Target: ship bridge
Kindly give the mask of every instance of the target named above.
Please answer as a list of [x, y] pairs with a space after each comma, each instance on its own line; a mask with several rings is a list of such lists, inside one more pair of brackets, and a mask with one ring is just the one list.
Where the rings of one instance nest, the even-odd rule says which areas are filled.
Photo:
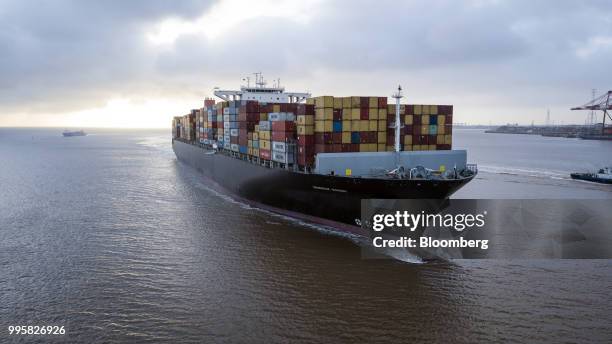
[[303, 102], [312, 95], [310, 93], [302, 92], [285, 92], [285, 88], [280, 86], [280, 80], [277, 80], [273, 87], [266, 87], [266, 84], [261, 73], [255, 73], [256, 83], [255, 81], [255, 86], [251, 86], [249, 77], [242, 79], [247, 81], [247, 86], [241, 86], [240, 90], [222, 90], [215, 88], [214, 95], [226, 101], [237, 100], [252, 100], [260, 102], [287, 103], [296, 103]]

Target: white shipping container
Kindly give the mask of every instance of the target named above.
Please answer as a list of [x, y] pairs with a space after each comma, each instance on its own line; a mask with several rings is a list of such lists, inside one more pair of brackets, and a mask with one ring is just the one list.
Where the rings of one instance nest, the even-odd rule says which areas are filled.
[[229, 109], [230, 108], [225, 107], [227, 108], [223, 108], [223, 112], [224, 116], [227, 115], [229, 115], [230, 114]]
[[235, 136], [235, 137], [239, 136], [239, 130], [237, 129], [230, 129], [230, 136]]
[[233, 151], [238, 152], [239, 150], [239, 145], [237, 144], [231, 144], [230, 149]]
[[272, 160], [278, 162], [288, 164], [292, 164], [295, 162], [293, 154], [289, 154], [281, 152], [272, 151]]
[[229, 130], [230, 128], [230, 122], [224, 122], [223, 124], [223, 128]]
[[269, 121], [260, 121], [259, 123], [259, 127], [260, 131], [270, 131], [271, 129], [271, 122]]
[[225, 114], [224, 116], [223, 114], [223, 121], [226, 122], [230, 122], [230, 116], [229, 114]]
[[287, 146], [285, 142], [275, 141], [273, 141], [272, 144], [272, 150], [275, 151], [284, 153], [287, 152]]

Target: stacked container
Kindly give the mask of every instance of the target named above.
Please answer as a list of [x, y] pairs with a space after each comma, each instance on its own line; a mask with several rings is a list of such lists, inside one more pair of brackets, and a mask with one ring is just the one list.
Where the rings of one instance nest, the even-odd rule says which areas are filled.
[[273, 112], [268, 115], [272, 128], [271, 134], [272, 138], [271, 142], [272, 146], [272, 160], [280, 163], [289, 164], [295, 164], [295, 143], [296, 135], [295, 114], [288, 112]]
[[[400, 141], [403, 145], [402, 150], [408, 151], [415, 150], [450, 150], [452, 143], [452, 119], [453, 107], [450, 105], [401, 105], [400, 113], [404, 127], [402, 130], [402, 137]], [[388, 148], [392, 150], [394, 141], [394, 130], [390, 128], [387, 133]], [[395, 105], [388, 105], [388, 112], [395, 115]], [[394, 116], [389, 116], [389, 124], [394, 122]]]
[[312, 166], [314, 163], [315, 150], [314, 141], [315, 143], [314, 137], [315, 109], [313, 104], [301, 104], [298, 106], [297, 117], [297, 157], [298, 165], [303, 166]]

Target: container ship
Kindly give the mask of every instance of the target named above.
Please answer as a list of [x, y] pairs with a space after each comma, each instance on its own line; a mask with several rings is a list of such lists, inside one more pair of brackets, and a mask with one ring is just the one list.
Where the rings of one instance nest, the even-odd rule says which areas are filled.
[[214, 90], [214, 94], [220, 101], [206, 97], [202, 108], [191, 110], [187, 115], [174, 117], [172, 127], [172, 146], [178, 160], [199, 170], [210, 186], [254, 206], [300, 219], [321, 224], [360, 235], [366, 235], [360, 226], [361, 199], [445, 199], [471, 180], [477, 173], [476, 165], [467, 163], [467, 152], [463, 150], [452, 150], [452, 105], [423, 105], [401, 104], [402, 91], [400, 86], [394, 96], [396, 104], [387, 104], [387, 97], [341, 97], [325, 96], [313, 97], [308, 93], [287, 92], [278, 84], [268, 88], [261, 75], [256, 75], [255, 85], [240, 86], [240, 90]]

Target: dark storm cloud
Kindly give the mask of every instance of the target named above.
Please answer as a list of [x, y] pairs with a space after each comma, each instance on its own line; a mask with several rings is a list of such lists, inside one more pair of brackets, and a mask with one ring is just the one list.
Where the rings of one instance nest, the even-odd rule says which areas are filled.
[[436, 86], [440, 91], [453, 90], [459, 95], [488, 94], [493, 102], [500, 101], [533, 106], [595, 87], [606, 88], [607, 76], [603, 73], [612, 56], [612, 1], [498, 1], [492, 0], [456, 1], [336, 1], [322, 2], [303, 15], [309, 19], [259, 17], [247, 20], [212, 40], [201, 34], [182, 35], [168, 46], [156, 46], [147, 41], [145, 34], [164, 18], [175, 17], [192, 20], [206, 12], [212, 4], [206, 1], [8, 1], [0, 7], [0, 107], [32, 111], [41, 107], [58, 109], [83, 108], [117, 95], [171, 94], [175, 92], [202, 89], [207, 80], [237, 80], [245, 74], [257, 70], [314, 85], [336, 82], [340, 74], [370, 74], [393, 80], [409, 77], [424, 88]]

